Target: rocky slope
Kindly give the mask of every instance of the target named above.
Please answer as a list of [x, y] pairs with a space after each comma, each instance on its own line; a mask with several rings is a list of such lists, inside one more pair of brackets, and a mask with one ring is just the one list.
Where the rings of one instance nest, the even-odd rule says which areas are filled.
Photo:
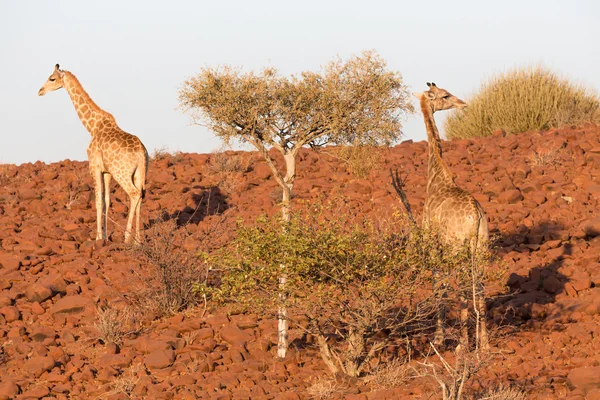
[[[147, 317], [140, 332], [125, 337], [120, 345], [103, 343], [95, 326], [103, 307], [118, 309], [126, 302], [145, 266], [121, 245], [128, 201], [122, 189], [113, 187], [109, 243], [96, 243], [92, 182], [85, 162], [66, 161], [50, 164], [38, 163], [0, 166], [0, 398], [130, 398], [292, 399], [307, 398], [326, 370], [314, 348], [293, 349], [286, 361], [275, 361], [276, 323], [257, 315], [233, 315], [203, 307], [151, 322]], [[487, 212], [492, 232], [498, 237], [498, 251], [509, 271], [506, 281], [511, 293], [489, 300], [490, 327], [502, 327], [495, 343], [502, 352], [497, 361], [480, 372], [475, 380], [475, 387], [501, 383], [522, 388], [534, 399], [600, 399], [600, 146], [600, 126], [584, 126], [508, 137], [499, 132], [493, 138], [444, 142], [444, 156], [461, 186], [475, 195]], [[208, 161], [211, 155], [187, 154], [164, 155], [151, 161], [143, 213], [147, 224], [164, 215], [177, 218], [191, 232], [182, 246], [193, 252], [219, 221], [226, 221], [214, 241], [226, 241], [236, 217], [251, 220], [261, 213], [276, 213], [277, 185], [257, 153], [225, 153], [242, 167], [225, 172]], [[322, 152], [303, 151], [299, 164], [294, 202], [320, 197], [339, 198], [371, 215], [387, 211], [400, 204], [388, 178], [390, 166], [408, 174], [406, 190], [414, 211], [419, 215], [425, 197], [427, 144], [406, 142], [385, 152], [377, 168], [365, 179], [356, 178], [341, 161]], [[378, 389], [361, 381], [336, 383], [337, 399], [427, 398], [438, 389], [433, 381], [423, 378], [394, 389]]]

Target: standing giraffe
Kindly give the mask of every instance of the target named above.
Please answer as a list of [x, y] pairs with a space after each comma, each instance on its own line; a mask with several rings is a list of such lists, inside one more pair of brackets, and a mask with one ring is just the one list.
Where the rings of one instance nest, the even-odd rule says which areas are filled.
[[68, 93], [75, 107], [77, 113], [85, 128], [90, 132], [92, 139], [87, 149], [90, 172], [95, 182], [95, 186], [97, 217], [97, 229], [96, 240], [107, 239], [107, 216], [110, 205], [110, 183], [112, 175], [130, 198], [130, 205], [125, 236], [125, 242], [131, 242], [134, 216], [136, 217], [136, 240], [140, 241], [140, 216], [142, 200], [145, 194], [145, 180], [148, 164], [148, 155], [146, 149], [138, 137], [127, 133], [119, 128], [113, 116], [96, 105], [84, 89], [76, 77], [70, 71], [62, 71], [57, 63], [55, 69], [38, 93], [41, 97], [48, 92], [57, 90], [64, 87]]
[[[454, 108], [461, 109], [467, 106], [465, 102], [443, 89], [439, 88], [433, 83], [427, 83], [429, 90], [422, 93], [413, 94], [420, 100], [420, 107], [424, 117], [428, 141], [428, 171], [427, 194], [423, 214], [423, 227], [436, 226], [445, 241], [463, 243], [468, 240], [473, 253], [487, 245], [489, 234], [487, 220], [483, 209], [475, 198], [456, 184], [452, 174], [442, 157], [441, 139], [433, 115], [437, 111], [446, 110]], [[488, 337], [485, 316], [486, 307], [483, 286], [479, 282], [474, 289], [474, 306], [478, 315], [477, 321], [479, 342], [478, 346], [488, 348]], [[468, 342], [467, 322], [468, 318], [467, 301], [465, 295], [461, 292], [461, 321], [463, 325], [461, 343], [465, 349]], [[443, 325], [445, 317], [445, 310], [443, 306], [437, 318], [437, 325], [435, 341], [439, 343], [443, 340]]]

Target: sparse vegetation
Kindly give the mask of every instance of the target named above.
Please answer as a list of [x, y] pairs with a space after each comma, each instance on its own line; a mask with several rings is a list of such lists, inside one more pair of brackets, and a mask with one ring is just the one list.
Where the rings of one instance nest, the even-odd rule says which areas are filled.
[[311, 385], [306, 389], [307, 393], [310, 397], [310, 399], [319, 400], [324, 400], [331, 399], [335, 393], [339, 392], [340, 388], [338, 384], [336, 384], [335, 380], [328, 378], [321, 378], [317, 380]]
[[[389, 145], [400, 136], [403, 116], [414, 111], [400, 73], [387, 70], [386, 62], [373, 51], [367, 51], [344, 62], [339, 58], [324, 66], [321, 73], [305, 72], [288, 78], [281, 76], [275, 68], [265, 68], [259, 75], [253, 72], [242, 74], [239, 69], [228, 66], [202, 69], [198, 75], [186, 81], [179, 95], [180, 105], [185, 111], [190, 113], [195, 123], [207, 126], [227, 143], [235, 139], [252, 144], [261, 154], [282, 190], [281, 210], [284, 221], [290, 221], [290, 202], [296, 175], [296, 164], [299, 151], [304, 146], [318, 147], [326, 144], [367, 145]], [[287, 333], [286, 310], [280, 305], [278, 356], [284, 357], [287, 350]], [[277, 167], [269, 151], [272, 147], [282, 156], [284, 168]], [[286, 285], [286, 264], [280, 262], [281, 288]], [[284, 302], [283, 293], [277, 296]]]
[[363, 178], [367, 178], [370, 172], [378, 166], [382, 159], [384, 148], [379, 146], [359, 145], [354, 146], [341, 146], [338, 148], [327, 152], [327, 154], [340, 159], [344, 161], [352, 173], [358, 177]]
[[490, 389], [481, 395], [476, 397], [477, 400], [525, 400], [527, 395], [521, 390], [516, 388], [500, 386], [494, 389]]
[[156, 161], [167, 158], [170, 159], [171, 163], [175, 164], [180, 161], [181, 161], [182, 157], [182, 151], [172, 151], [166, 146], [155, 149], [149, 157], [150, 161]]
[[145, 368], [140, 364], [136, 364], [132, 365], [124, 371], [112, 381], [110, 385], [112, 389], [107, 395], [107, 396], [119, 394], [124, 394], [129, 397], [133, 392], [136, 385], [140, 379], [139, 373]]
[[598, 94], [568, 80], [542, 67], [517, 68], [491, 78], [489, 82], [484, 83], [475, 95], [467, 99], [468, 107], [464, 110], [453, 112], [445, 122], [445, 131], [448, 139], [471, 138], [489, 136], [497, 129], [502, 129], [511, 134], [515, 134], [532, 130], [544, 130], [570, 124], [577, 124], [600, 121], [600, 98]]
[[94, 326], [98, 333], [98, 337], [104, 344], [112, 343], [120, 345], [126, 335], [137, 332], [139, 329], [137, 322], [137, 317], [131, 308], [118, 309], [109, 307], [97, 308], [97, 317]]
[[528, 160], [530, 165], [535, 166], [546, 166], [555, 165], [559, 161], [564, 149], [563, 147], [551, 147], [549, 148], [544, 148], [533, 151]]
[[[471, 255], [467, 245], [459, 248], [442, 244], [437, 232], [423, 230], [397, 215], [372, 221], [346, 209], [313, 206], [296, 216], [282, 229], [281, 222], [276, 219], [262, 218], [253, 226], [239, 226], [237, 238], [226, 251], [217, 256], [225, 269], [221, 285], [215, 292], [215, 298], [235, 305], [271, 313], [277, 305], [277, 299], [272, 295], [278, 291], [281, 261], [287, 265], [286, 305], [306, 323], [298, 322], [307, 333], [316, 337], [321, 356], [332, 373], [341, 373], [355, 377], [367, 372], [371, 362], [385, 346], [408, 337], [426, 337], [432, 325], [431, 317], [440, 306], [438, 297], [430, 295], [431, 273], [434, 269], [443, 271], [446, 287], [450, 288], [452, 283], [458, 283], [458, 291], [470, 288]], [[451, 308], [456, 297], [455, 289], [448, 289], [448, 300]], [[481, 262], [488, 255], [480, 252]]]
[[251, 163], [251, 154], [241, 154], [231, 151], [227, 151], [220, 149], [211, 154], [207, 164], [207, 172], [216, 177], [216, 184], [221, 191], [229, 194], [239, 190], [243, 174], [247, 172]]
[[175, 219], [158, 219], [146, 232], [146, 238], [131, 247], [131, 252], [142, 261], [144, 273], [139, 275], [143, 286], [139, 292], [133, 294], [134, 305], [153, 313], [159, 317], [171, 315], [201, 302], [202, 298], [198, 292], [198, 288], [204, 286], [208, 279], [209, 267], [194, 251], [187, 250], [183, 244], [189, 233], [184, 226], [179, 228]]

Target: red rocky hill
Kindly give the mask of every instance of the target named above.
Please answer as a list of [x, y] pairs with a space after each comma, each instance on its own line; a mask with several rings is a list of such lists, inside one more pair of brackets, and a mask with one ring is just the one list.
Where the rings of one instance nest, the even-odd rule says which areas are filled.
[[[140, 334], [127, 339], [119, 346], [102, 344], [93, 326], [99, 304], [118, 307], [127, 291], [136, 290], [129, 282], [144, 265], [120, 246], [128, 201], [122, 189], [113, 187], [109, 243], [93, 242], [96, 228], [93, 185], [85, 162], [68, 161], [50, 164], [1, 165], [0, 169], [0, 398], [127, 398], [126, 391], [134, 398], [293, 399], [310, 397], [305, 390], [327, 371], [314, 349], [294, 350], [285, 362], [275, 361], [275, 321], [256, 315], [228, 315], [218, 310], [196, 310], [153, 322], [147, 322]], [[487, 212], [492, 233], [498, 237], [499, 252], [509, 271], [506, 280], [512, 294], [489, 300], [491, 324], [502, 322], [512, 327], [499, 345], [505, 352], [498, 362], [481, 371], [475, 380], [484, 386], [491, 382], [522, 387], [532, 399], [600, 399], [600, 127], [591, 125], [510, 136], [499, 134], [485, 139], [444, 142], [444, 157], [462, 187], [474, 194]], [[222, 217], [232, 221], [239, 216], [250, 221], [261, 213], [276, 213], [277, 186], [266, 165], [256, 153], [228, 152], [224, 156], [239, 158], [243, 172], [218, 172], [205, 154], [162, 155], [150, 163], [146, 197], [142, 211], [146, 223], [161, 213], [179, 218], [193, 232], [183, 246], [194, 251], [206, 228]], [[400, 205], [389, 179], [390, 166], [408, 174], [406, 192], [417, 215], [421, 212], [426, 186], [427, 143], [408, 141], [385, 151], [379, 166], [365, 180], [353, 176], [343, 162], [322, 152], [304, 150], [300, 156], [294, 202], [322, 197], [343, 198], [349, 207], [359, 207], [368, 214], [384, 212]], [[438, 387], [431, 381], [421, 379], [397, 389], [378, 390], [358, 382], [347, 384], [334, 398], [362, 399], [389, 398], [427, 398]]]

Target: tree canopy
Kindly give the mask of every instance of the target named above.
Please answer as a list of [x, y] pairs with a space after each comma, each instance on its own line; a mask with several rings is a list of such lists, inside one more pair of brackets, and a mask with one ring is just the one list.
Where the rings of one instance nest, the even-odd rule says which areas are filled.
[[352, 57], [345, 62], [338, 58], [324, 66], [321, 72], [305, 72], [289, 77], [282, 76], [275, 68], [267, 67], [259, 73], [250, 72], [244, 73], [239, 69], [229, 66], [203, 68], [198, 74], [185, 82], [179, 96], [181, 106], [191, 113], [194, 122], [209, 127], [227, 143], [235, 138], [244, 142], [250, 142], [260, 150], [263, 146], [274, 147], [283, 153], [290, 151], [296, 152], [302, 145], [318, 146], [326, 144], [355, 144], [388, 145], [400, 137], [403, 116], [412, 110], [407, 90], [399, 73], [387, 70], [385, 61], [374, 52], [370, 51]]

